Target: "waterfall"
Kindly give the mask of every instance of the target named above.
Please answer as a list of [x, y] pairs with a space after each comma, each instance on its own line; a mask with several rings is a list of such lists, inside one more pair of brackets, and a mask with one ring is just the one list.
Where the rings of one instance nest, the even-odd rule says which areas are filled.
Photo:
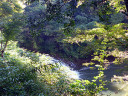
[[[57, 65], [55, 64], [59, 65], [59, 68], [56, 68], [56, 70], [60, 70], [61, 72], [66, 74], [69, 78], [76, 79], [80, 79], [79, 76], [79, 72], [74, 70], [72, 70], [74, 69], [67, 65], [71, 65], [72, 64], [67, 64], [63, 62], [60, 60], [58, 60], [52, 57], [47, 54], [44, 54], [40, 56], [40, 60], [41, 60], [46, 64], [50, 64]], [[73, 64], [72, 65], [73, 67]]]

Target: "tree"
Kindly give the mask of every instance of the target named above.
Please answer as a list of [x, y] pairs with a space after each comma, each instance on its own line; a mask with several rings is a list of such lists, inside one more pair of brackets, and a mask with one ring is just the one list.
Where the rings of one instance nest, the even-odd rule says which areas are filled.
[[0, 51], [1, 53], [1, 57], [3, 57], [3, 55], [7, 46], [8, 42], [8, 41], [13, 40], [14, 40], [16, 36], [18, 33], [19, 31], [20, 33], [20, 29], [23, 24], [22, 16], [20, 12], [21, 11], [17, 9], [19, 8], [20, 10], [20, 8], [16, 2], [13, 3], [12, 0], [10, 3], [9, 1], [5, 2], [1, 1], [0, 4], [0, 12], [1, 10], [0, 14], [1, 12], [0, 17], [0, 23], [1, 21], [0, 26], [1, 41], [0, 39], [1, 43], [1, 47]]

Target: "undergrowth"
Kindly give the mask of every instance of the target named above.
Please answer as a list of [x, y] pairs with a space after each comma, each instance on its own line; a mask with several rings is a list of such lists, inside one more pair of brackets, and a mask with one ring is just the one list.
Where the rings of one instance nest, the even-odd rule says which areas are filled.
[[[69, 77], [62, 65], [58, 62], [53, 61], [53, 58], [45, 54], [36, 53], [28, 51], [24, 49], [17, 47], [17, 42], [12, 42], [13, 41], [9, 42], [6, 52], [4, 54], [4, 58], [0, 57], [0, 92], [1, 96], [86, 96], [91, 96], [95, 95], [104, 89], [105, 82], [103, 81], [102, 80], [103, 74], [102, 70], [99, 75], [99, 76], [94, 77], [94, 80], [90, 81], [86, 80], [76, 80], [72, 78]], [[96, 81], [100, 82], [101, 83], [97, 85]]]

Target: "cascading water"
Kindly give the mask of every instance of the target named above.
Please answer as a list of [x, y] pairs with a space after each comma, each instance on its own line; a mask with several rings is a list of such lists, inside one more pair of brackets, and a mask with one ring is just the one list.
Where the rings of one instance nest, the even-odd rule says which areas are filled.
[[[55, 70], [60, 70], [61, 72], [66, 74], [69, 78], [77, 79], [81, 79], [79, 77], [79, 72], [74, 70], [71, 68], [65, 63], [52, 57], [48, 55], [45, 54], [43, 55], [39, 58], [43, 58], [43, 62], [46, 64], [54, 64], [52, 65], [56, 64], [60, 67], [59, 68]], [[73, 65], [72, 64], [72, 66], [73, 66]]]
[[[73, 70], [71, 67], [75, 68], [73, 67], [76, 67], [75, 64], [72, 64], [73, 65], [71, 66], [72, 67], [68, 66], [68, 65], [72, 65], [70, 64], [67, 64], [59, 60], [52, 58], [52, 62], [59, 62], [61, 67], [59, 68], [63, 70], [62, 72], [64, 72], [70, 77], [68, 78], [79, 79], [90, 80], [90, 82], [93, 78], [93, 77], [98, 75], [98, 71], [97, 69], [93, 70], [92, 70], [88, 67], [83, 67], [78, 70]], [[111, 82], [111, 83], [107, 85], [108, 89], [107, 91], [102, 91], [102, 95], [103, 94], [102, 96], [124, 96], [128, 96], [128, 83], [124, 82]], [[119, 71], [118, 73], [116, 70], [121, 68], [120, 66], [118, 67], [114, 65], [112, 65], [106, 70], [104, 70], [105, 80], [106, 80], [110, 81], [114, 74], [115, 75], [119, 75]], [[100, 95], [98, 96], [101, 96], [101, 93]]]
[[[74, 65], [76, 68], [75, 64], [71, 63], [72, 64], [67, 64], [65, 63], [61, 60], [54, 59], [54, 58], [48, 55], [44, 54], [45, 55], [41, 55], [40, 59], [41, 57], [43, 61], [45, 64], [59, 64], [59, 69], [55, 69], [60, 71], [61, 71], [61, 72], [66, 74], [69, 78], [78, 79], [90, 80], [90, 82], [93, 78], [93, 77], [98, 75], [98, 71], [97, 69], [93, 70], [92, 70], [88, 67], [82, 66], [84, 67], [78, 68], [77, 69], [79, 70], [74, 70], [73, 71]], [[111, 82], [111, 83], [107, 85], [108, 89], [107, 91], [102, 91], [103, 94], [105, 94], [101, 96], [127, 96], [128, 96], [128, 91], [127, 93], [128, 87], [128, 83], [124, 82], [123, 83], [121, 82]], [[104, 70], [104, 76], [105, 78], [103, 79], [110, 81], [114, 74], [115, 75], [119, 75], [120, 72], [116, 72], [116, 70], [122, 68], [119, 66], [112, 65], [106, 70]], [[71, 67], [68, 65], [72, 65]], [[102, 95], [100, 94], [99, 96], [100, 96]], [[72, 66], [73, 68], [71, 68]]]

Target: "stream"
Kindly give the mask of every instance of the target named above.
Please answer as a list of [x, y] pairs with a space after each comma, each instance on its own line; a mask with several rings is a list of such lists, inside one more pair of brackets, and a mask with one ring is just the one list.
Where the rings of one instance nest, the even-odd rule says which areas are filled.
[[[104, 95], [98, 95], [101, 96], [128, 96], [128, 82], [110, 82], [109, 85], [108, 83], [106, 87], [109, 89], [106, 91], [102, 91], [102, 94]], [[97, 76], [98, 75], [98, 71], [97, 69], [93, 70], [91, 70], [91, 69], [87, 67], [84, 67], [79, 70], [77, 70], [79, 74], [79, 78], [83, 79], [86, 80], [84, 79], [91, 80], [92, 80], [94, 76]], [[106, 70], [104, 70], [104, 79], [108, 81], [111, 81], [111, 79], [113, 76], [114, 75], [121, 76], [121, 73], [116, 70], [118, 70], [122, 68], [124, 68], [119, 66], [114, 65], [110, 65], [108, 69]]]
[[[98, 70], [96, 69], [92, 70], [88, 67], [82, 66], [80, 68], [76, 68], [76, 67], [80, 67], [72, 63], [70, 64], [62, 62], [60, 62], [60, 59], [59, 61], [61, 64], [61, 65], [65, 67], [65, 72], [67, 72], [67, 73], [70, 77], [71, 78], [77, 79], [90, 80], [90, 82], [93, 78], [93, 77], [98, 75]], [[111, 82], [105, 86], [109, 89], [105, 91], [102, 91], [101, 94], [98, 95], [101, 96], [128, 96], [128, 82]], [[121, 72], [117, 71], [118, 70], [124, 68], [119, 65], [118, 66], [113, 64], [112, 64], [107, 68], [109, 69], [104, 70], [104, 80], [111, 81], [111, 79], [113, 76], [114, 75], [120, 76], [122, 75]], [[57, 61], [59, 60], [53, 59], [56, 61]], [[71, 66], [68, 66], [69, 65]]]
[[[52, 58], [53, 60], [51, 61], [56, 62], [57, 60], [57, 62], [59, 61], [63, 67], [65, 71], [63, 72], [66, 72], [69, 76], [70, 78], [79, 79], [88, 80], [92, 80], [94, 76], [97, 76], [98, 75], [98, 71], [97, 69], [93, 70], [92, 70], [88, 67], [83, 66], [79, 68], [76, 68], [75, 64], [71, 63], [67, 64], [69, 63], [64, 63], [63, 61]], [[108, 89], [107, 91], [102, 91], [102, 93], [103, 95], [101, 96], [124, 96], [128, 96], [128, 83], [126, 82], [112, 82], [107, 85]], [[121, 68], [120, 66], [110, 65], [108, 69], [106, 70], [104, 70], [105, 80], [110, 81], [111, 81], [111, 79], [113, 76], [114, 75], [120, 76], [121, 75], [119, 71], [118, 73], [116, 70]], [[18, 3], [21, 4], [24, 9], [25, 7], [25, 5], [21, 2]], [[48, 60], [46, 59], [44, 60], [48, 61], [50, 59], [48, 57]], [[100, 95], [98, 95], [100, 96], [102, 95]], [[69, 65], [71, 66], [68, 66]]]

